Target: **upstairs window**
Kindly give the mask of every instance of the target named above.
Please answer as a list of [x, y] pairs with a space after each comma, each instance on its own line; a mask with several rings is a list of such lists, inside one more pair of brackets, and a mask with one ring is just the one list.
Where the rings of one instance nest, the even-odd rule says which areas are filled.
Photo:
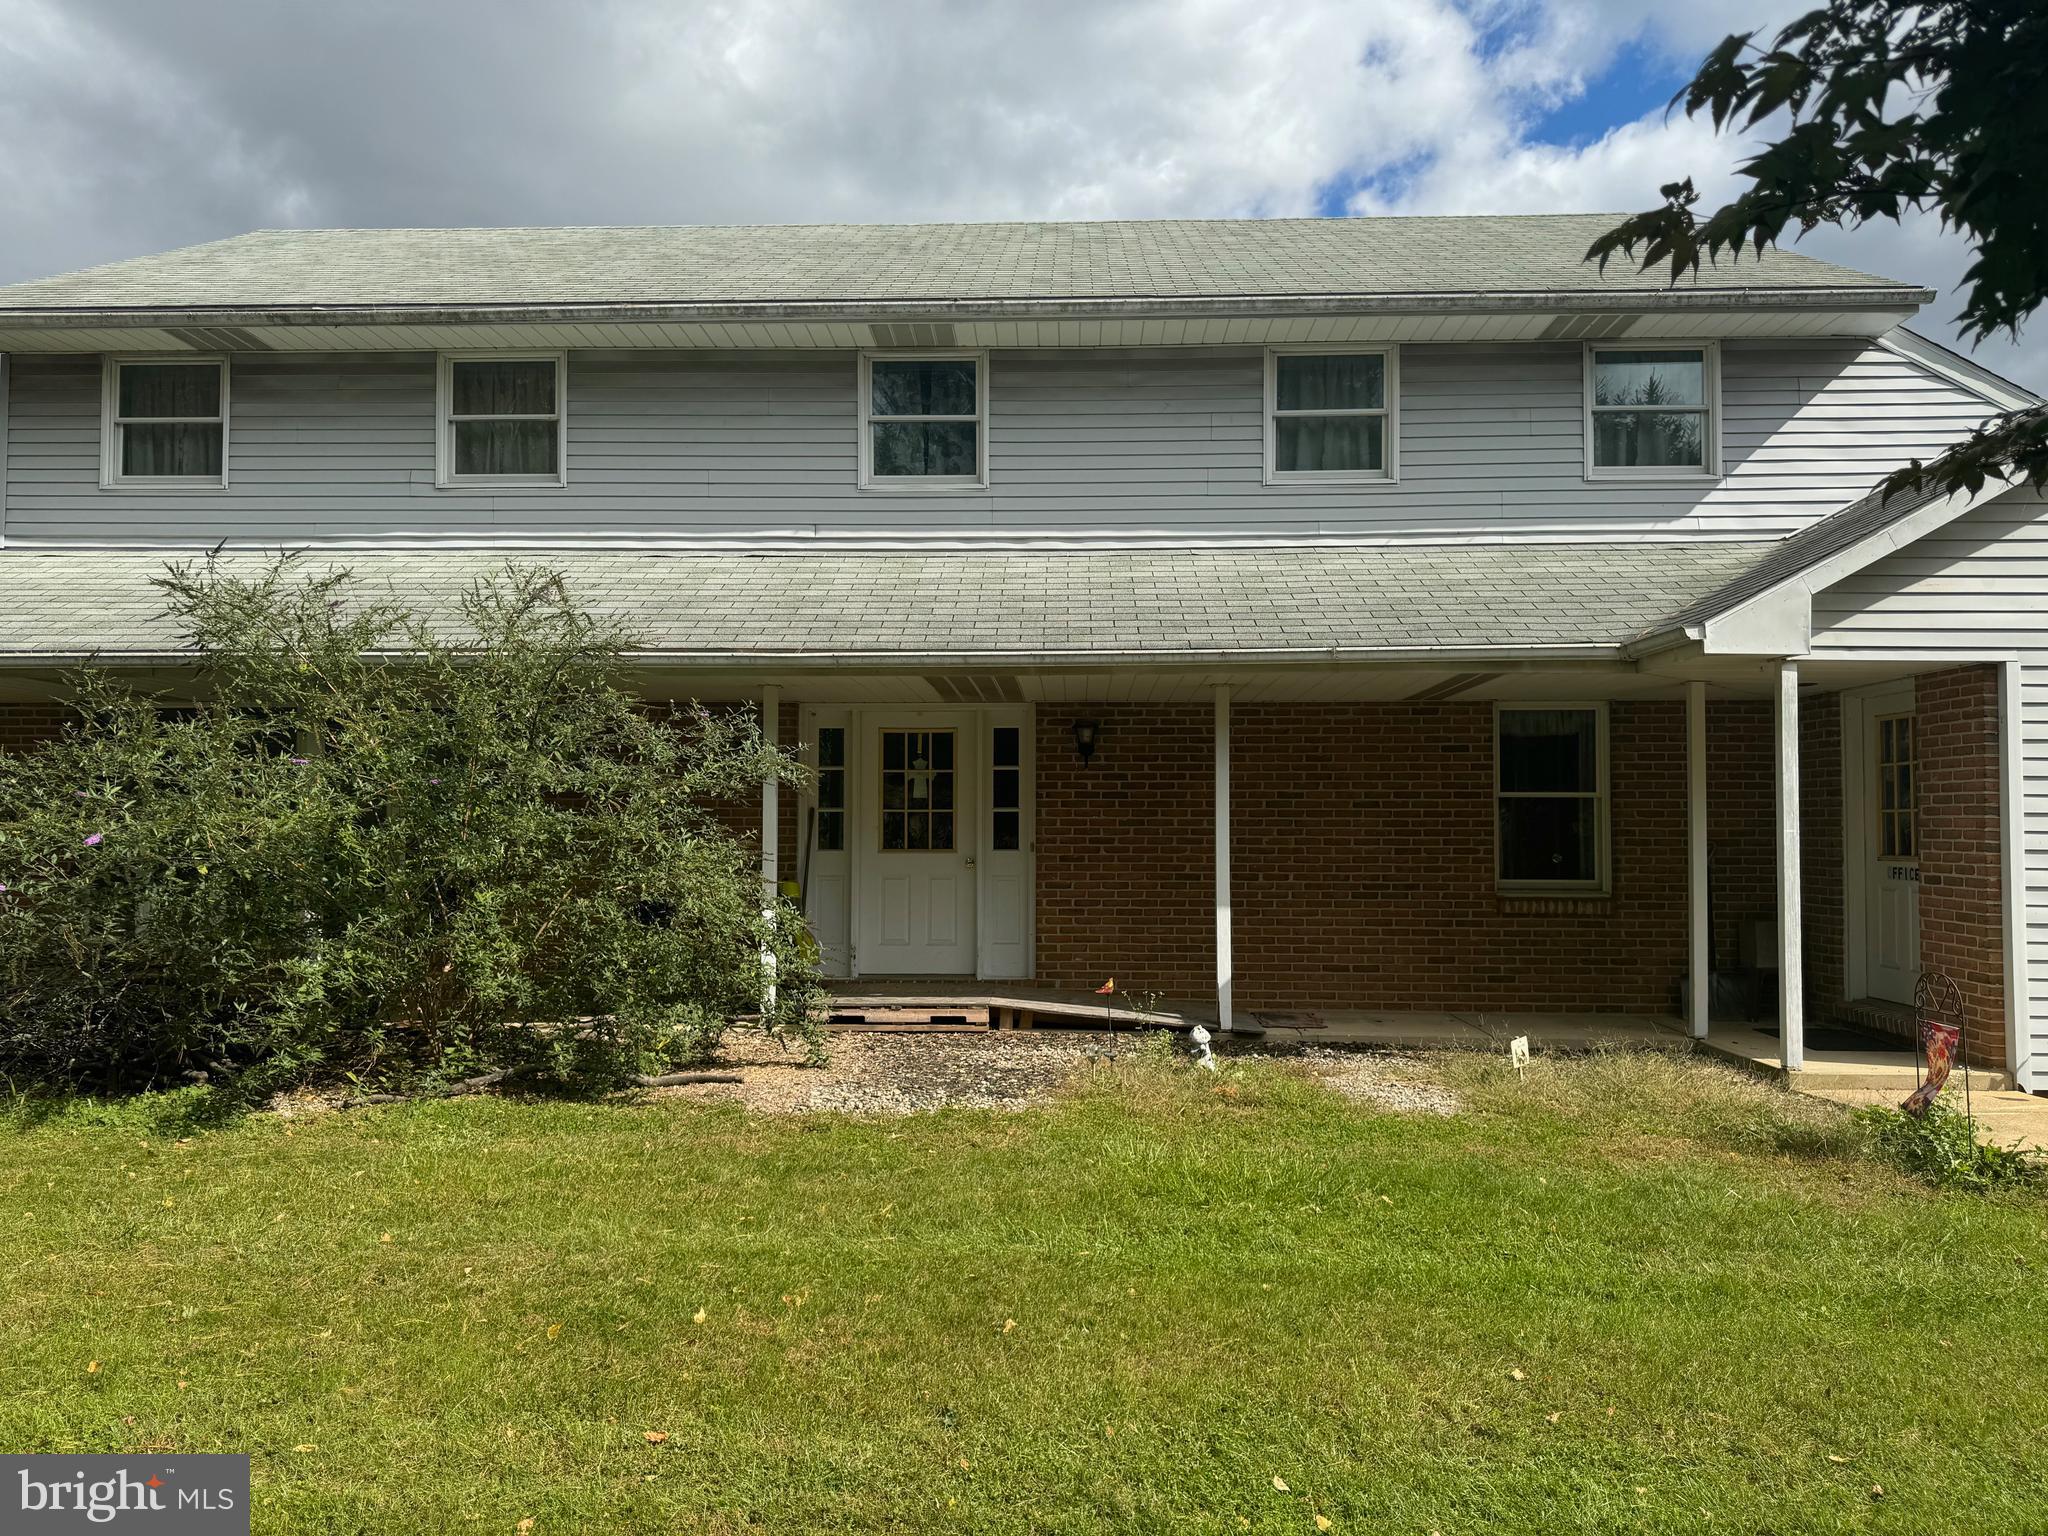
[[1267, 366], [1267, 478], [1269, 483], [1391, 481], [1396, 477], [1396, 353], [1391, 349], [1270, 349]]
[[107, 366], [102, 483], [106, 486], [139, 485], [224, 488], [228, 417], [228, 365], [224, 359], [112, 359]]
[[878, 488], [978, 488], [986, 485], [985, 353], [959, 353], [919, 357], [863, 355], [861, 363], [861, 485]]
[[438, 483], [444, 486], [560, 485], [564, 483], [564, 354], [522, 355], [444, 355], [440, 362], [439, 405]]
[[1496, 715], [1498, 881], [1502, 887], [1568, 891], [1603, 891], [1607, 884], [1608, 822], [1605, 709], [1597, 705], [1499, 708]]
[[1637, 478], [1719, 474], [1717, 355], [1712, 345], [1686, 347], [1626, 348], [1591, 347], [1586, 353], [1588, 477]]

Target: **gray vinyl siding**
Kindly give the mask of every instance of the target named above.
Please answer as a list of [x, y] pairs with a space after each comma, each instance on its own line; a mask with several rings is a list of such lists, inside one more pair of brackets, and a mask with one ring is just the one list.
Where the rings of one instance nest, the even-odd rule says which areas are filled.
[[2031, 1041], [2016, 1067], [2026, 1088], [2048, 1089], [2048, 498], [2020, 489], [1999, 498], [1860, 571], [1815, 597], [1813, 650], [1818, 654], [1865, 649], [1966, 655], [2016, 651], [2021, 657], [2021, 732], [2025, 757], [2022, 839], [2026, 871]]
[[939, 494], [858, 490], [852, 352], [576, 352], [569, 358], [567, 487], [510, 491], [445, 490], [434, 487], [434, 362], [430, 353], [235, 356], [229, 489], [168, 494], [99, 488], [100, 366], [96, 357], [15, 355], [8, 401], [5, 536], [9, 543], [255, 540], [607, 542], [845, 540], [1008, 542], [1499, 534], [1652, 533], [1779, 534], [1850, 502], [1887, 468], [1937, 449], [1988, 413], [1983, 401], [1882, 347], [1847, 342], [1723, 344], [1724, 480], [1700, 487], [1587, 482], [1583, 472], [1582, 350], [1576, 345], [1408, 345], [1400, 356], [1401, 483], [1387, 486], [1268, 486], [1263, 483], [1262, 353], [1257, 349], [995, 351], [990, 362], [990, 489]]

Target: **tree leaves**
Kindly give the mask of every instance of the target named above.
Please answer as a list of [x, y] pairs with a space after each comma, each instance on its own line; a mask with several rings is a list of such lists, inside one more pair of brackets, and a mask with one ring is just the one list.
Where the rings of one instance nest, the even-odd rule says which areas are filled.
[[[1847, 227], [1933, 210], [1973, 246], [1958, 320], [1973, 338], [2017, 329], [2048, 297], [2048, 92], [2048, 8], [2022, 0], [1835, 0], [1785, 25], [1765, 49], [1753, 33], [1730, 35], [1705, 56], [1692, 80], [1672, 100], [1689, 115], [1707, 112], [1717, 129], [1755, 126], [1784, 112], [1790, 124], [1739, 169], [1752, 184], [1725, 205], [1701, 216], [1690, 180], [1664, 186], [1662, 206], [1632, 216], [1592, 243], [1586, 257], [1602, 266], [1618, 255], [1638, 261], [1640, 270], [1664, 269], [1673, 284], [1723, 256], [1735, 261], [1825, 224]], [[1950, 489], [1981, 488], [1987, 478], [2044, 483], [2038, 426], [2007, 418], [1940, 459], [1887, 482], [1887, 489], [1932, 482]]]
[[344, 572], [289, 561], [177, 566], [160, 584], [196, 650], [205, 704], [174, 710], [101, 673], [78, 678], [78, 726], [41, 752], [0, 756], [0, 967], [11, 983], [0, 1017], [0, 1072], [53, 1084], [128, 1087], [205, 1071], [212, 1084], [251, 1094], [318, 1074], [427, 1090], [513, 1068], [533, 1079], [606, 1087], [703, 1051], [732, 1018], [759, 1009], [768, 950], [780, 976], [770, 1027], [803, 1035], [813, 985], [793, 914], [763, 914], [755, 860], [722, 813], [757, 797], [763, 778], [795, 776], [794, 762], [762, 744], [749, 712], [649, 711], [622, 686], [621, 638], [576, 604], [554, 572], [508, 565], [461, 594], [456, 614], [419, 615], [373, 598]]

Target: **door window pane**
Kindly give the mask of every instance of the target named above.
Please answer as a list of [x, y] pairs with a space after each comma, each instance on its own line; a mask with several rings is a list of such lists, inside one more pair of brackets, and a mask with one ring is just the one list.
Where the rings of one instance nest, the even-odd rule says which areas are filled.
[[1916, 857], [1917, 829], [1915, 717], [1892, 715], [1878, 720], [1878, 815], [1877, 838], [1880, 858], [1908, 859]]
[[955, 848], [954, 732], [948, 731], [887, 731], [882, 731], [881, 812], [881, 847], [883, 851], [945, 851]]
[[1021, 735], [1018, 727], [997, 727], [992, 731], [991, 754], [992, 847], [998, 851], [1017, 851], [1021, 844]]
[[819, 730], [817, 757], [817, 815], [816, 845], [819, 851], [842, 851], [844, 846], [846, 764], [843, 727], [826, 727]]

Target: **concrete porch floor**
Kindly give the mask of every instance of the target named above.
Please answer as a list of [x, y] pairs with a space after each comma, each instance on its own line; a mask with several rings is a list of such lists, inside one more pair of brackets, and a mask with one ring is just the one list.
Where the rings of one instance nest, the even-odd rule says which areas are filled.
[[[1706, 1051], [1747, 1066], [1784, 1075], [1790, 1085], [1805, 1091], [1860, 1091], [1895, 1095], [1893, 1103], [1909, 1094], [1919, 1081], [1914, 1051], [1903, 1045], [1899, 1049], [1805, 1050], [1803, 1069], [1796, 1073], [1785, 1073], [1780, 1038], [1741, 1024], [1716, 1022], [1703, 1044]], [[1969, 1069], [1972, 1093], [2001, 1091], [2013, 1087], [2009, 1075], [1981, 1068]], [[1963, 1075], [1960, 1069], [1951, 1075], [1952, 1090], [1960, 1094]]]

